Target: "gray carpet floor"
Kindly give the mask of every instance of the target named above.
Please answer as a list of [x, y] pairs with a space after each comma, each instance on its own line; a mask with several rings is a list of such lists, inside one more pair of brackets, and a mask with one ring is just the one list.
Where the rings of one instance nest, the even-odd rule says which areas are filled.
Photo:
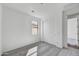
[[70, 47], [66, 48], [59, 48], [54, 45], [49, 44], [44, 42], [43, 42], [39, 45], [38, 50], [38, 56], [79, 56], [79, 49], [74, 48]]
[[38, 47], [38, 53], [37, 51], [39, 57], [40, 56], [55, 56], [62, 50], [54, 45], [49, 44], [45, 42], [41, 42], [39, 46]]
[[42, 42], [38, 42], [40, 43], [36, 42], [38, 43], [32, 44], [29, 46], [25, 46], [14, 50], [3, 53], [2, 56], [26, 56], [27, 53], [29, 49], [33, 47], [38, 46], [37, 52], [37, 56], [79, 56], [79, 49], [71, 48], [72, 47], [66, 48], [68, 49], [62, 48], [62, 49], [57, 47], [54, 45], [48, 44], [50, 43]]
[[39, 45], [40, 42], [37, 42], [29, 45], [27, 45], [23, 47], [19, 48], [9, 51], [3, 53], [2, 56], [26, 56], [26, 55], [28, 52], [28, 50], [34, 47]]

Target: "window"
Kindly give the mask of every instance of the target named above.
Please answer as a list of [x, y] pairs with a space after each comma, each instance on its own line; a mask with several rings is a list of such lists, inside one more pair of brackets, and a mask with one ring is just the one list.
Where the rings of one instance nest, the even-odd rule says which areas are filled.
[[37, 35], [38, 33], [38, 22], [36, 21], [32, 21], [32, 35]]

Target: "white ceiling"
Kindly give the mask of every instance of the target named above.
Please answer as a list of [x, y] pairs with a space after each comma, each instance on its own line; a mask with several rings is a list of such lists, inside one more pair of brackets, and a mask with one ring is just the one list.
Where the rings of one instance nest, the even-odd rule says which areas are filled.
[[[57, 10], [59, 7], [59, 9], [63, 9], [65, 5], [68, 5], [65, 3], [42, 3], [44, 4], [40, 3], [9, 3], [7, 4], [3, 4], [5, 5], [18, 10], [29, 14], [35, 16], [44, 18], [42, 17], [48, 17], [50, 15], [51, 16], [53, 14], [52, 11], [56, 12], [54, 11]], [[32, 11], [32, 10], [34, 10], [33, 14]]]

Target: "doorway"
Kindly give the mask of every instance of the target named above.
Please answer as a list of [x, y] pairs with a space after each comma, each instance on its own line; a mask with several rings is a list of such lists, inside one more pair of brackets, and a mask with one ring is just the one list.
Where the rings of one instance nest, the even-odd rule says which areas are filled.
[[[70, 4], [66, 6], [65, 7], [63, 11], [63, 15], [62, 26], [62, 39], [63, 41], [62, 42], [63, 46], [62, 44], [63, 48], [68, 48], [68, 42], [70, 45], [70, 43], [71, 42], [67, 40], [70, 39], [74, 41], [73, 42], [75, 43], [72, 43], [71, 45], [77, 46], [79, 49], [79, 7], [78, 9], [79, 4]], [[69, 34], [68, 33], [68, 23], [69, 21], [72, 25], [72, 23], [75, 25], [72, 26], [70, 31], [73, 33], [71, 33], [72, 36], [70, 37], [77, 38], [75, 40], [77, 40], [75, 41], [71, 38], [68, 38], [68, 34], [69, 35], [71, 34]], [[74, 33], [76, 34], [74, 35], [72, 35]], [[74, 27], [73, 28], [73, 26], [74, 26]]]
[[68, 47], [73, 47], [77, 48], [78, 46], [78, 24], [77, 20], [79, 19], [75, 18], [70, 18], [68, 19], [67, 20], [67, 43]]

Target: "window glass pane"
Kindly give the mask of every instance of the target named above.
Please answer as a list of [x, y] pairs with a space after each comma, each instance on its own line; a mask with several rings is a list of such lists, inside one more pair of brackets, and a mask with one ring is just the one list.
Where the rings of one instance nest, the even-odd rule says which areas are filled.
[[37, 35], [38, 31], [38, 26], [37, 21], [32, 21], [32, 35]]

